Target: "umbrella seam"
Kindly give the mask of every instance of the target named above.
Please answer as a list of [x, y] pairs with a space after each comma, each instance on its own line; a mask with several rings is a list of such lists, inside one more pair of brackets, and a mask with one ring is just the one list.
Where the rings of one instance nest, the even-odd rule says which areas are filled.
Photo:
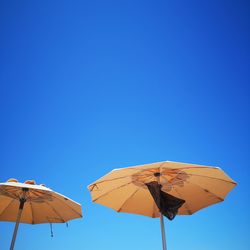
[[[159, 166], [158, 168], [159, 170], [160, 173], [164, 167], [164, 166], [166, 162], [162, 162]], [[155, 169], [157, 169], [156, 167]]]
[[92, 200], [94, 202], [103, 197], [106, 195], [107, 195], [112, 192], [123, 187], [132, 183], [134, 182], [131, 181], [118, 187], [114, 189], [112, 189], [98, 197]]
[[64, 202], [60, 199], [56, 197], [59, 201], [67, 206], [77, 214], [81, 216], [82, 218], [82, 214], [77, 211], [68, 204], [65, 202]]
[[0, 216], [4, 213], [9, 206], [15, 201], [17, 200], [12, 198], [12, 200], [10, 202], [4, 209], [1, 213]]
[[191, 174], [187, 173], [187, 175], [201, 177], [213, 179], [226, 182], [233, 184], [235, 184], [236, 186], [237, 183], [233, 181], [229, 181], [222, 179], [208, 176], [204, 175]]
[[[5, 185], [6, 188], [7, 186], [7, 192], [4, 187], [3, 189], [3, 192], [5, 192], [1, 194], [4, 196], [6, 196], [13, 199], [17, 199], [16, 200], [20, 198], [19, 193], [20, 189], [19, 191], [19, 187], [18, 190], [16, 187], [10, 186]], [[10, 191], [14, 190], [15, 191], [14, 195], [13, 192]], [[16, 192], [18, 192], [18, 195], [16, 195]]]
[[104, 182], [113, 181], [125, 178], [130, 177], [132, 176], [130, 175], [127, 176], [119, 177], [111, 179], [101, 181], [97, 182], [99, 181], [93, 183], [88, 186], [88, 188], [94, 185], [96, 185]]
[[[99, 184], [104, 182], [116, 180], [128, 177], [131, 177], [131, 173], [130, 175], [122, 177], [119, 177], [111, 179], [101, 181], [97, 182], [99, 181], [90, 184], [88, 187], [89, 187], [95, 184]], [[144, 171], [146, 169], [142, 169], [138, 170], [137, 167], [127, 167], [129, 168], [125, 168], [126, 170], [128, 169], [135, 170], [137, 171], [133, 174], [137, 174], [136, 173]], [[115, 169], [110, 172], [120, 172], [118, 171], [123, 170], [125, 169], [123, 168], [118, 168], [120, 169]], [[160, 172], [160, 168], [166, 163], [164, 162], [158, 167], [159, 169]], [[104, 177], [108, 175], [110, 174], [105, 175]], [[148, 165], [150, 165], [149, 163]], [[153, 167], [152, 169], [154, 169]]]
[[71, 201], [71, 202], [76, 204], [80, 206], [81, 206], [81, 204], [64, 195], [61, 194], [55, 191], [53, 191], [51, 195], [52, 195], [52, 196], [57, 198], [57, 196], [58, 196], [67, 200]]
[[[31, 195], [35, 196], [34, 198], [42, 198], [41, 197], [41, 196], [46, 194], [47, 195], [51, 195], [51, 197], [53, 192], [47, 192], [47, 190], [37, 190], [35, 189], [31, 190], [30, 188], [29, 192], [29, 196], [25, 199], [30, 200], [28, 201], [35, 202]], [[32, 201], [32, 198], [33, 200], [34, 201]]]
[[201, 166], [199, 167], [183, 167], [179, 168], [171, 167], [173, 168], [169, 167], [164, 167], [162, 168], [167, 168], [179, 170], [188, 169], [219, 169], [216, 167], [209, 167], [205, 166]]
[[219, 196], [215, 194], [209, 190], [205, 188], [204, 188], [201, 186], [195, 183], [193, 183], [188, 181], [186, 182], [192, 185], [194, 185], [198, 187], [203, 190], [203, 191], [207, 193], [207, 192], [211, 194], [215, 197], [221, 201], [224, 201], [224, 198], [222, 198]]
[[[57, 211], [49, 202], [45, 201], [45, 202], [48, 206], [52, 208], [52, 209], [55, 213], [55, 215], [56, 213], [58, 217], [59, 216], [62, 221], [62, 222], [66, 222], [65, 221], [63, 218]], [[49, 221], [49, 217], [47, 217], [48, 221]], [[54, 222], [49, 222], [51, 223], [52, 223]]]
[[140, 189], [140, 188], [139, 186], [136, 190], [136, 191], [133, 192], [131, 196], [126, 199], [121, 206], [117, 211], [118, 212], [120, 212], [122, 208], [126, 203], [127, 201], [128, 203], [128, 200], [132, 198]]
[[31, 201], [29, 203], [30, 205], [32, 217], [32, 224], [36, 224], [34, 222], [34, 214], [33, 205]]
[[[192, 213], [187, 203], [186, 204], [186, 200], [184, 204], [183, 204], [186, 208], [186, 209], [191, 216]], [[181, 198], [183, 200], [185, 200], [182, 196], [176, 189], [174, 186], [172, 187], [178, 195], [180, 199]]]

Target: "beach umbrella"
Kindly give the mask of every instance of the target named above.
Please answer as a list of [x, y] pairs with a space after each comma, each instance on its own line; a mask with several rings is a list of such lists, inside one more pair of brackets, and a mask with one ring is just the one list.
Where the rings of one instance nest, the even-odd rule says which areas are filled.
[[111, 208], [118, 212], [121, 212], [144, 215], [154, 218], [160, 218], [163, 249], [166, 250], [166, 243], [163, 214], [170, 220], [174, 219], [176, 214], [183, 215], [190, 215], [201, 209], [224, 200], [229, 191], [235, 187], [236, 183], [219, 168], [206, 166], [166, 161], [167, 162], [161, 162], [113, 170], [104, 176], [88, 186], [93, 202], [98, 203]]
[[4, 183], [0, 183], [0, 221], [8, 221], [15, 222], [15, 227], [10, 248], [11, 250], [15, 248], [14, 247], [16, 237], [19, 224], [20, 223], [36, 224], [43, 223], [63, 223], [73, 219], [82, 217], [81, 205], [68, 198], [67, 197], [55, 192], [48, 188], [43, 185], [36, 185], [34, 181], [27, 181], [24, 183], [18, 183], [16, 179], [11, 179]]

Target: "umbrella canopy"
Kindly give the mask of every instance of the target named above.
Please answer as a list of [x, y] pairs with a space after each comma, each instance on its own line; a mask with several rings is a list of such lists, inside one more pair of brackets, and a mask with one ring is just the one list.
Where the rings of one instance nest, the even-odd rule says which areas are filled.
[[183, 215], [190, 215], [201, 209], [224, 200], [229, 191], [235, 187], [236, 183], [218, 167], [213, 167], [166, 161], [168, 162], [161, 162], [144, 165], [118, 169], [115, 169], [109, 173], [88, 186], [92, 197], [92, 201], [111, 208], [118, 212], [138, 214], [155, 218], [160, 216], [163, 249], [166, 249], [166, 244], [164, 222], [162, 214], [172, 221], [176, 214]]
[[73, 219], [82, 217], [81, 205], [77, 203], [65, 196], [55, 192], [48, 188], [43, 185], [36, 185], [34, 181], [27, 181], [24, 183], [18, 183], [15, 179], [11, 179], [4, 183], [0, 183], [0, 221], [11, 221], [16, 222], [15, 231], [14, 231], [11, 249], [13, 249], [17, 230], [19, 222], [24, 223], [32, 224], [47, 223], [61, 223], [66, 222]]
[[25, 199], [25, 203], [20, 220], [21, 223], [35, 224], [44, 223], [62, 223], [72, 219], [82, 217], [81, 205], [68, 198], [67, 197], [55, 192], [48, 188], [42, 185], [36, 185], [31, 181], [27, 181], [26, 183], [10, 182], [0, 183], [0, 221], [11, 221], [15, 222], [17, 218], [17, 213], [20, 203], [20, 199]]
[[114, 169], [109, 173], [88, 186], [92, 197], [92, 201], [109, 207], [119, 212], [133, 213], [147, 216], [155, 218], [160, 216], [159, 209], [148, 189], [147, 184], [156, 181], [161, 185], [162, 191], [180, 199], [185, 200], [185, 203], [178, 209], [178, 214], [183, 215], [189, 215], [201, 209], [213, 204], [223, 201], [228, 193], [237, 184], [219, 168], [190, 164], [165, 161], [167, 162], [161, 162], [139, 166], [118, 169]]

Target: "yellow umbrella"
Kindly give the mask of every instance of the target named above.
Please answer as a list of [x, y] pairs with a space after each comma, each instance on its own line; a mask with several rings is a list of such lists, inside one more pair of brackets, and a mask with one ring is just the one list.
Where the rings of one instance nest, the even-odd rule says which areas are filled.
[[92, 201], [111, 208], [118, 212], [138, 214], [148, 216], [153, 218], [160, 217], [162, 235], [163, 249], [166, 249], [166, 243], [164, 225], [163, 214], [171, 220], [175, 217], [176, 214], [183, 215], [190, 215], [199, 210], [213, 204], [223, 201], [230, 190], [235, 187], [236, 183], [219, 168], [190, 164], [165, 161], [167, 162], [161, 162], [113, 170], [104, 176], [88, 186], [92, 197]]
[[18, 183], [16, 179], [11, 179], [4, 183], [0, 183], [0, 221], [11, 221], [16, 222], [10, 249], [14, 249], [14, 246], [19, 223], [37, 224], [42, 223], [62, 223], [77, 218], [82, 217], [81, 205], [68, 198], [67, 197], [55, 192], [48, 188], [43, 185], [36, 185], [34, 181], [27, 181], [24, 183]]

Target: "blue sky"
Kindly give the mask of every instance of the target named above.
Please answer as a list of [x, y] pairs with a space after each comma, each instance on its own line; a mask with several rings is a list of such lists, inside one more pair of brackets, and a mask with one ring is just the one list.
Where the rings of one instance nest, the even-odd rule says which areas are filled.
[[[239, 184], [223, 202], [205, 209], [191, 216], [177, 216], [174, 221], [166, 222], [167, 241], [169, 249], [204, 250], [229, 250], [233, 249], [248, 250], [250, 246], [248, 233], [250, 220], [248, 209], [250, 204], [249, 177], [250, 172], [249, 148], [250, 46], [250, 3], [244, 0], [178, 1], [129, 1], [13, 1], [1, 0], [0, 5], [0, 150], [1, 183], [13, 176], [20, 181], [33, 179], [81, 203], [85, 219], [71, 221], [68, 228], [62, 224], [54, 225], [54, 238], [50, 237], [50, 225], [20, 225], [15, 249], [25, 250], [60, 249], [86, 249], [90, 250], [111, 249], [161, 249], [159, 220], [136, 215], [117, 213], [108, 208], [92, 203], [86, 186], [112, 169], [166, 160], [219, 166]], [[0, 222], [0, 244], [2, 249], [9, 249], [14, 223]]]

